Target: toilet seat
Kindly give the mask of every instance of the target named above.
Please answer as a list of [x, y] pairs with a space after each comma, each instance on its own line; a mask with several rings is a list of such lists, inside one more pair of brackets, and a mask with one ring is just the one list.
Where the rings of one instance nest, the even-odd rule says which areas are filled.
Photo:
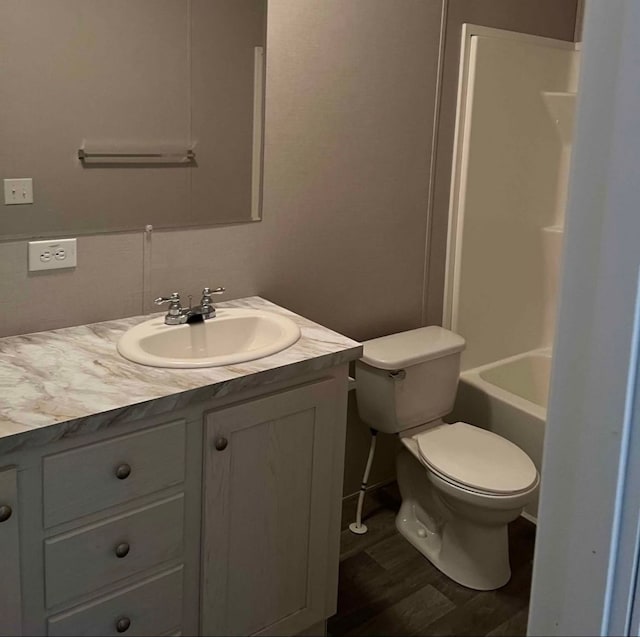
[[457, 422], [452, 424], [442, 424], [417, 434], [412, 437], [417, 444], [420, 457], [424, 464], [437, 475], [454, 486], [481, 494], [504, 496], [527, 492], [538, 484], [538, 474], [535, 466], [527, 454], [516, 445], [494, 433], [462, 422]]

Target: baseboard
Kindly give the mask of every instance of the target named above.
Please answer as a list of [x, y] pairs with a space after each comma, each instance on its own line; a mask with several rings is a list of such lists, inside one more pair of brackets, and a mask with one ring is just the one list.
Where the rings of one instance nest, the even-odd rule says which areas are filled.
[[309, 627], [303, 631], [297, 634], [297, 637], [323, 637], [327, 635], [327, 624], [326, 619]]
[[[395, 478], [391, 478], [368, 486], [366, 490], [367, 495], [369, 493], [388, 486], [396, 482]], [[343, 505], [352, 499], [357, 499], [359, 495], [360, 491], [359, 490], [351, 494], [344, 495], [342, 499]]]

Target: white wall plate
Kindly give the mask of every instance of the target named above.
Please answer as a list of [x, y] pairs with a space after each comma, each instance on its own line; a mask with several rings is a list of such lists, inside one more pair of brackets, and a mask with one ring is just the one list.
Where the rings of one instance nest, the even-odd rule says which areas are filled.
[[28, 244], [28, 263], [29, 271], [35, 271], [59, 269], [63, 269], [76, 267], [77, 263], [77, 242], [76, 238], [66, 239], [31, 241]]

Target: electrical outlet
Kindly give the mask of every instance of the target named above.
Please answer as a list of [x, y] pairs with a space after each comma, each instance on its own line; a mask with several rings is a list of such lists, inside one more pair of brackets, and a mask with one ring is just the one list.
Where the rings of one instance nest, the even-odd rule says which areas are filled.
[[77, 267], [77, 252], [76, 248], [77, 240], [73, 238], [69, 239], [34, 241], [28, 242], [28, 259], [29, 271], [36, 271], [69, 268]]
[[32, 204], [34, 200], [33, 197], [33, 186], [31, 178], [24, 178], [20, 179], [4, 179], [4, 199], [5, 205], [9, 205]]

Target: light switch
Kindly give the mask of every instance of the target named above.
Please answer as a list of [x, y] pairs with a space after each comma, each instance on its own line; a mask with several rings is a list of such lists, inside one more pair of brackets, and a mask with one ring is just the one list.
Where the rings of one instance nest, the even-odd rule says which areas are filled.
[[33, 187], [31, 178], [21, 178], [19, 179], [4, 179], [4, 197], [5, 205], [33, 204]]

